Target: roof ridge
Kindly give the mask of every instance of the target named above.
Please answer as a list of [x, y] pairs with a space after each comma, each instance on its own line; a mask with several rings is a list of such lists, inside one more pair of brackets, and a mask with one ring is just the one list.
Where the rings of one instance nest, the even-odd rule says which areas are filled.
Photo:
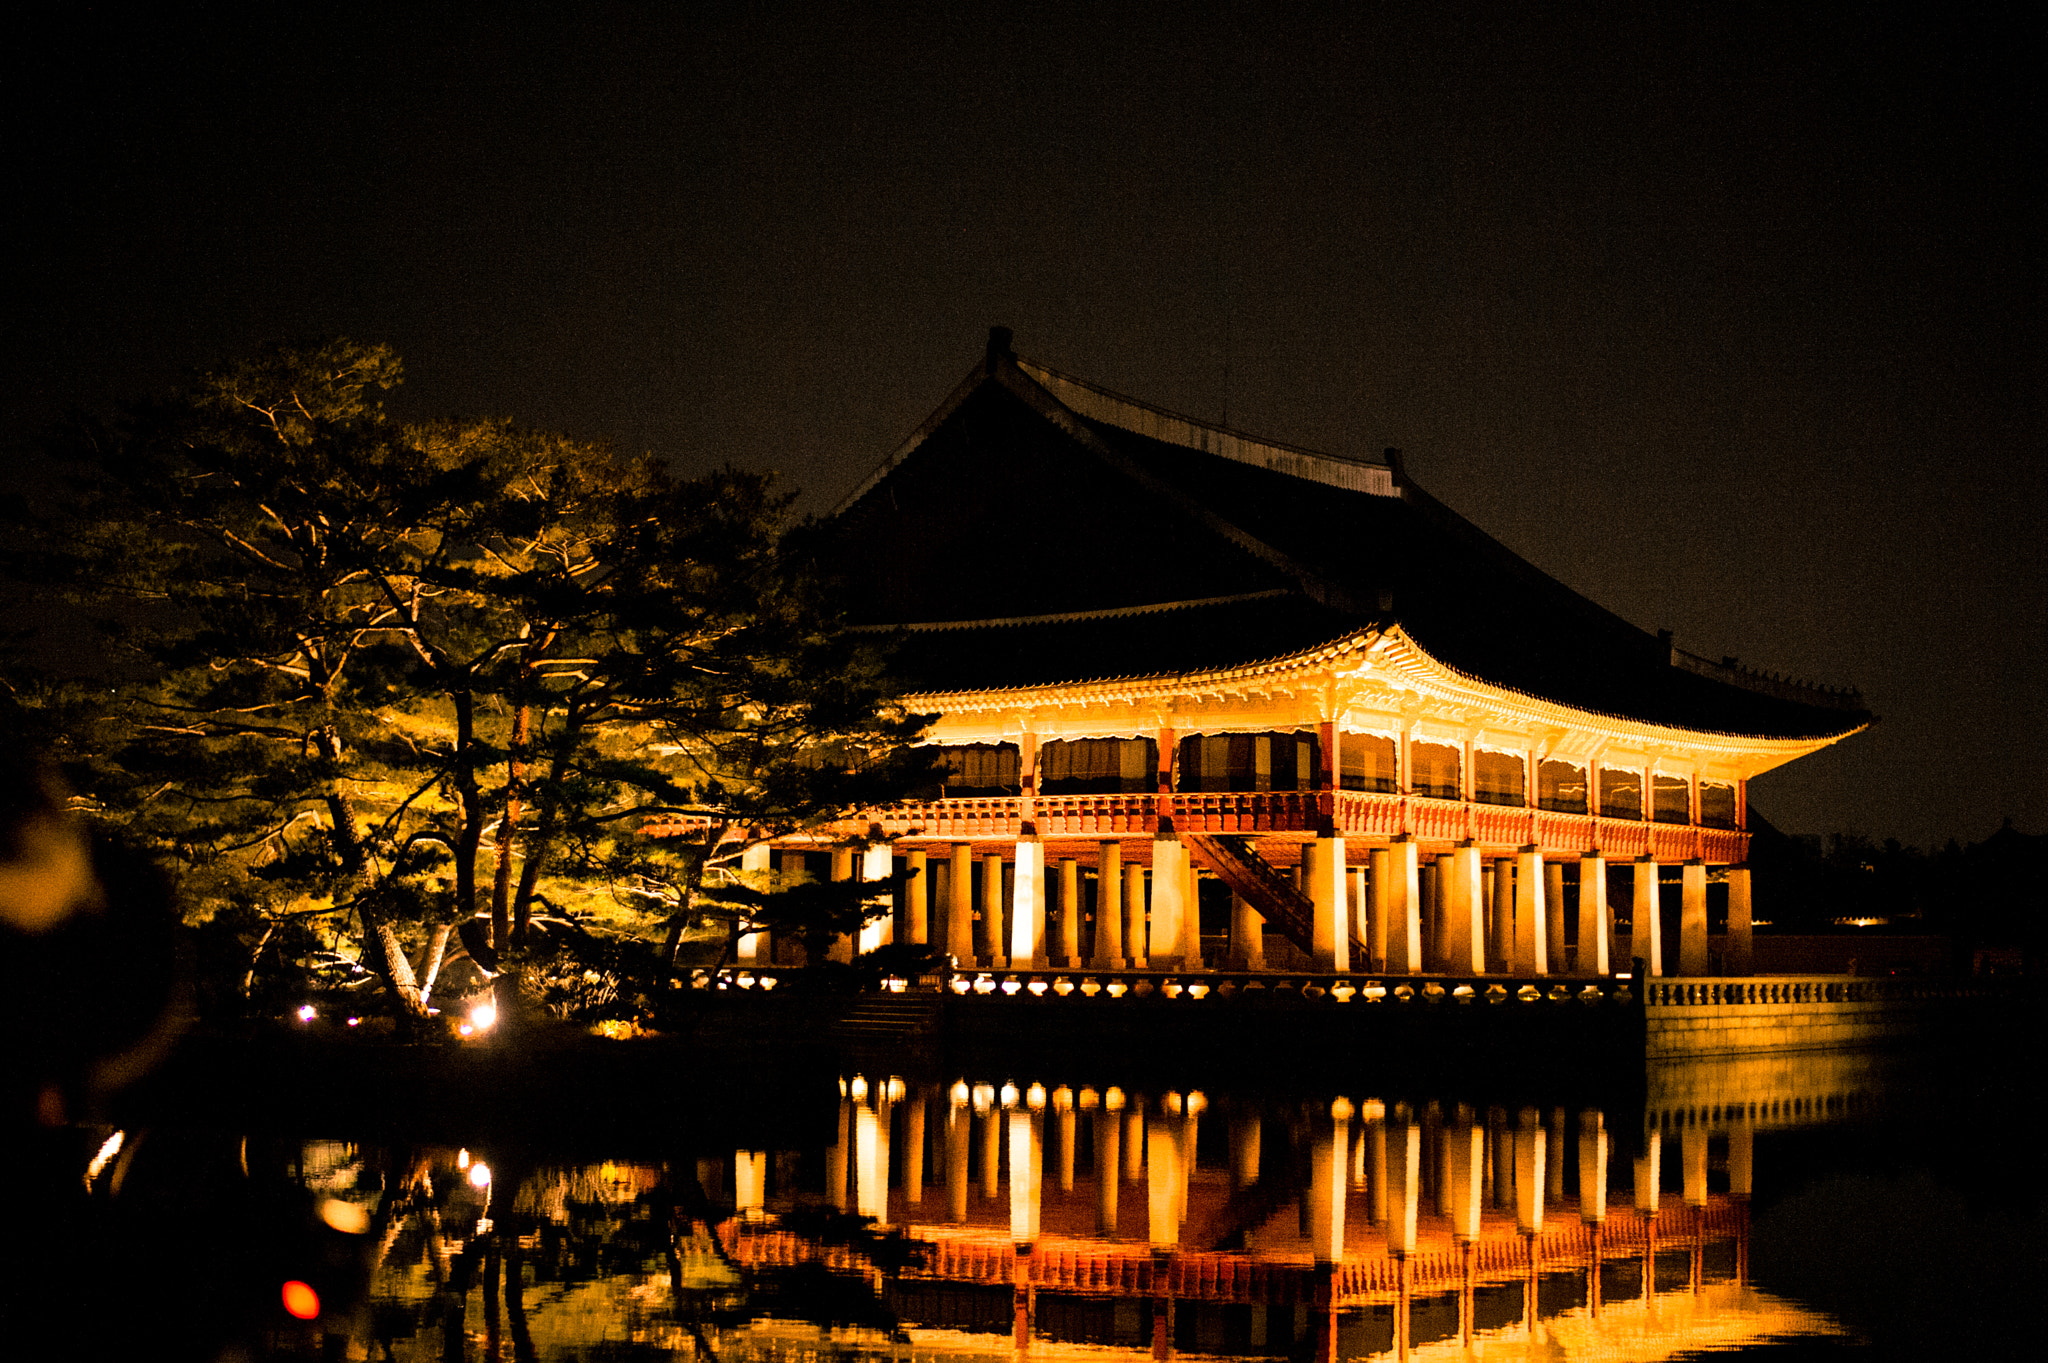
[[939, 632], [972, 629], [1074, 622], [1139, 616], [1179, 610], [1276, 598], [1295, 595], [1294, 589], [1282, 587], [1252, 592], [1084, 611], [1065, 612], [1031, 616], [1000, 617], [971, 620], [859, 625], [847, 626], [849, 632]]

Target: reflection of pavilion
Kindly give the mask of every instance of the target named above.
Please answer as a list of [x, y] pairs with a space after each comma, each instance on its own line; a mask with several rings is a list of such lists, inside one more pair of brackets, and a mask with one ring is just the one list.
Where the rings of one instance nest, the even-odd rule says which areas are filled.
[[[1833, 1326], [1757, 1294], [1745, 1283], [1752, 1126], [1746, 1119], [1615, 1133], [1602, 1112], [1395, 1105], [1341, 1098], [1305, 1106], [1209, 1105], [1203, 1095], [960, 1083], [945, 1088], [854, 1078], [842, 1098], [838, 1138], [826, 1155], [825, 1194], [842, 1209], [872, 1216], [936, 1247], [929, 1263], [903, 1281], [912, 1320], [1010, 1327], [1016, 1345], [1052, 1341], [1148, 1346], [1153, 1354], [1264, 1352], [1311, 1343], [1320, 1359], [1467, 1347], [1478, 1341], [1634, 1358]], [[723, 1234], [741, 1262], [792, 1262], [821, 1256], [817, 1246], [768, 1227], [767, 1155], [743, 1150], [735, 1161], [738, 1218]]]

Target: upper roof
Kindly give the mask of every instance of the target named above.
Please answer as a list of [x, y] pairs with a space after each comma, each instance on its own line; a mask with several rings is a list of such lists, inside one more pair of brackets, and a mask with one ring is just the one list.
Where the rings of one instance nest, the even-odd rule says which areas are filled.
[[1011, 355], [1007, 330], [994, 329], [987, 355], [920, 429], [839, 506], [826, 530], [830, 563], [855, 585], [853, 622], [869, 629], [903, 625], [895, 667], [913, 692], [983, 690], [1188, 672], [1262, 660], [1319, 645], [1363, 628], [1396, 624], [1440, 662], [1485, 681], [1593, 712], [1699, 731], [1789, 738], [1847, 734], [1871, 721], [1858, 694], [1795, 685], [1682, 653], [1544, 574], [1417, 487], [1398, 462], [1347, 459], [1258, 439], [1132, 400]]

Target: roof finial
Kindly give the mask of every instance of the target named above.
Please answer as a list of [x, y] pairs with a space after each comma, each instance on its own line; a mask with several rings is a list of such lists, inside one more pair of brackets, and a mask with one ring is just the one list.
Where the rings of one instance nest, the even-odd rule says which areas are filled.
[[1013, 332], [1008, 326], [994, 325], [990, 327], [987, 349], [987, 365], [992, 372], [1001, 361], [1015, 358], [1012, 348], [1013, 342]]

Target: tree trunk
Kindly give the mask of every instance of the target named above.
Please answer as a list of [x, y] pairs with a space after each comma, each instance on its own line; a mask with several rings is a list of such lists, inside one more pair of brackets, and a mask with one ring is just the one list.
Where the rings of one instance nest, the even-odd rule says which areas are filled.
[[423, 955], [419, 976], [419, 990], [423, 1004], [427, 1004], [445, 959], [447, 941], [455, 929], [452, 923], [442, 923], [434, 927]]
[[526, 767], [525, 756], [530, 737], [531, 707], [522, 700], [516, 709], [507, 757], [506, 798], [495, 841], [495, 861], [492, 906], [493, 944], [502, 954], [508, 941], [524, 941], [529, 918], [529, 904], [522, 899], [516, 921], [511, 916], [512, 885], [512, 859], [517, 840], [517, 825], [522, 813]]

